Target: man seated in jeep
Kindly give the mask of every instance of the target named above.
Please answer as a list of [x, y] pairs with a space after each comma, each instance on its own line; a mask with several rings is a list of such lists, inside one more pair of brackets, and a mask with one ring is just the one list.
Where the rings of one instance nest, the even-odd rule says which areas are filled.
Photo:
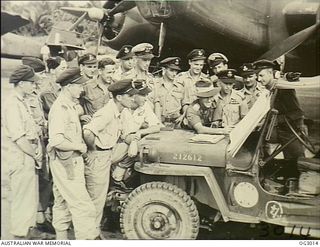
[[186, 113], [186, 118], [188, 122], [188, 128], [195, 130], [199, 134], [225, 134], [229, 132], [225, 129], [212, 128], [213, 114], [215, 109], [213, 105], [213, 96], [218, 92], [214, 88], [211, 82], [202, 79], [197, 81], [195, 85], [196, 87], [196, 91], [195, 95], [199, 98], [197, 99], [187, 108]]
[[131, 109], [125, 109], [121, 114], [122, 132], [122, 136], [123, 142], [119, 144], [115, 151], [112, 159], [112, 163], [116, 164], [112, 173], [112, 177], [115, 183], [126, 189], [127, 187], [123, 181], [127, 171], [129, 167], [133, 166], [134, 161], [133, 157], [137, 156], [138, 148], [138, 141], [144, 136], [150, 134], [159, 132], [162, 124], [153, 111], [147, 102], [146, 104], [147, 96], [152, 90], [147, 86], [145, 81], [141, 80], [136, 80], [133, 82], [134, 88], [138, 90], [138, 94], [134, 96], [134, 101], [133, 101]]

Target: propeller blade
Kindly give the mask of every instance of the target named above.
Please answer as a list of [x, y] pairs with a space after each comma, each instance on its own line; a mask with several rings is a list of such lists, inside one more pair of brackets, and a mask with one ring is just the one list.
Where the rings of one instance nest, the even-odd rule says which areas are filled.
[[[88, 12], [91, 8], [74, 7], [61, 7], [60, 9], [72, 15], [79, 17], [83, 16], [84, 13], [88, 13]], [[87, 19], [90, 20], [90, 19], [87, 14], [86, 20]]]
[[272, 48], [268, 51], [258, 58], [258, 60], [263, 59], [267, 59], [272, 61], [285, 54], [291, 51], [297, 47], [311, 36], [314, 32], [318, 30], [320, 22], [317, 23], [295, 34], [290, 36], [286, 39], [277, 45]]
[[5, 11], [1, 11], [1, 23], [2, 21], [3, 25], [1, 25], [1, 35], [2, 35], [16, 29], [29, 23], [30, 23], [30, 20], [23, 16], [22, 15], [11, 12]]
[[108, 12], [109, 15], [112, 16], [118, 13], [127, 11], [131, 9], [136, 6], [135, 2], [133, 1], [122, 1], [113, 8], [109, 11]]

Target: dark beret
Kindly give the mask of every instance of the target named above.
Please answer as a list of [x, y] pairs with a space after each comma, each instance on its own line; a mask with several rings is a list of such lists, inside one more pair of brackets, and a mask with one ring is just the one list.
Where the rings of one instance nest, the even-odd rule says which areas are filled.
[[206, 59], [205, 52], [203, 49], [196, 49], [192, 50], [187, 56], [187, 59], [190, 60], [204, 60]]
[[78, 59], [79, 64], [85, 65], [86, 64], [96, 64], [97, 62], [97, 60], [96, 55], [95, 55], [91, 53], [86, 53], [88, 54], [85, 54], [79, 57], [79, 61]]
[[268, 60], [259, 60], [253, 63], [254, 68], [257, 72], [262, 70], [265, 69], [274, 69], [275, 65], [272, 61]]
[[246, 63], [242, 65], [239, 69], [240, 75], [243, 77], [247, 77], [256, 73], [256, 72], [252, 63]]
[[35, 73], [33, 68], [27, 65], [21, 65], [15, 69], [11, 75], [9, 79], [9, 83], [11, 83], [15, 84], [21, 81], [27, 81], [34, 82], [39, 80], [40, 79]]
[[46, 62], [47, 62], [48, 69], [56, 69], [60, 64], [62, 59], [60, 59], [62, 58], [58, 56], [56, 57], [52, 57], [48, 58]]
[[133, 47], [134, 46], [128, 45], [124, 45], [119, 51], [117, 55], [116, 54], [116, 59], [120, 59], [124, 60], [129, 59], [133, 57], [133, 53], [131, 51]]
[[27, 65], [33, 68], [35, 72], [41, 72], [45, 70], [45, 65], [43, 61], [38, 58], [34, 57], [22, 57], [22, 63], [23, 65]]
[[170, 57], [163, 59], [160, 63], [161, 66], [169, 68], [176, 70], [181, 70], [180, 66], [181, 60], [179, 57]]
[[76, 67], [70, 67], [72, 68], [68, 68], [61, 73], [56, 80], [56, 83], [60, 84], [61, 86], [65, 86], [69, 84], [82, 84], [86, 82], [87, 81], [80, 73], [80, 68]]
[[139, 79], [133, 81], [133, 85], [136, 90], [138, 90], [138, 93], [136, 94], [145, 95], [146, 95], [152, 91], [147, 85], [145, 80]]
[[235, 81], [235, 74], [237, 71], [233, 69], [226, 69], [228, 70], [223, 70], [217, 73], [216, 75], [219, 79], [220, 80], [224, 83], [228, 84], [235, 83], [236, 79]]
[[138, 90], [135, 89], [133, 85], [133, 80], [131, 79], [122, 79], [124, 80], [120, 80], [112, 84], [108, 87], [108, 90], [112, 93], [116, 95], [121, 95], [126, 94], [133, 95], [138, 93]]

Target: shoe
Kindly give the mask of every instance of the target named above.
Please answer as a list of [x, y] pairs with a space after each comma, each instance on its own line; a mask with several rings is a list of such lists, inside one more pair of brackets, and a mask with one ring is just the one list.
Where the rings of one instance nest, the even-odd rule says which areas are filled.
[[51, 223], [47, 221], [42, 222], [44, 223], [37, 223], [37, 229], [43, 232], [54, 234], [55, 234], [55, 230]]
[[31, 229], [30, 227], [27, 237], [27, 239], [34, 240], [53, 240], [55, 239], [55, 235], [53, 234], [43, 232], [36, 228], [37, 227], [32, 227]]

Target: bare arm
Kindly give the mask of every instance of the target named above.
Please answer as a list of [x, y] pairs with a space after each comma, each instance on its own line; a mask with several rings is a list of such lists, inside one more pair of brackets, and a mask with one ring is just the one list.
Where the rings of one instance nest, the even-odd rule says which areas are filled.
[[16, 143], [21, 150], [28, 155], [34, 158], [35, 158], [36, 154], [36, 150], [34, 148], [27, 139], [26, 136], [24, 136], [20, 137], [17, 141], [16, 139]]
[[200, 123], [198, 123], [193, 126], [193, 127], [199, 135], [200, 134], [212, 134], [219, 135], [228, 134], [228, 131], [226, 129], [216, 128], [212, 128], [204, 126]]
[[89, 150], [95, 150], [95, 136], [93, 132], [87, 129], [84, 129], [83, 133], [83, 137], [85, 142], [87, 145]]

